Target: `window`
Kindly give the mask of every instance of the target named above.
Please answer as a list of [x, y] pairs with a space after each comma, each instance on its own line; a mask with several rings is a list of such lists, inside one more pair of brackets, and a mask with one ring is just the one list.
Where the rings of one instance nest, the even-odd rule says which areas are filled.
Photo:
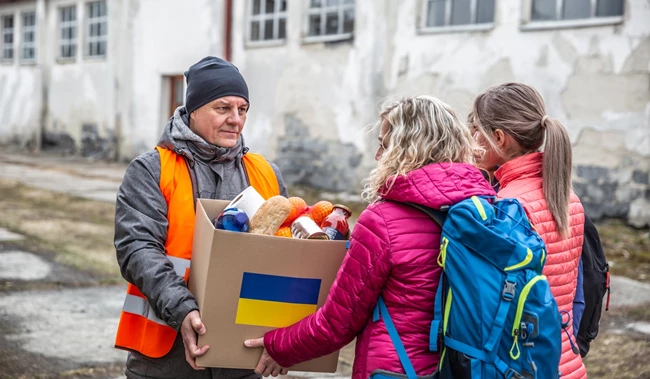
[[624, 6], [624, 0], [532, 0], [531, 21], [550, 21], [569, 20], [592, 19], [596, 18], [619, 17], [623, 16]]
[[495, 4], [495, 0], [426, 0], [426, 13], [425, 28], [438, 28], [464, 25], [485, 24], [490, 25], [494, 22]]
[[59, 27], [60, 33], [59, 46], [60, 44], [59, 55], [62, 58], [75, 58], [77, 51], [77, 17], [76, 6], [63, 7], [59, 9]]
[[23, 23], [22, 26], [23, 35], [22, 44], [22, 60], [25, 61], [31, 62], [35, 60], [36, 50], [36, 43], [35, 39], [36, 35], [36, 21], [35, 12], [23, 13], [22, 18]]
[[286, 38], [287, 0], [251, 0], [250, 32], [249, 39], [252, 42], [274, 40], [282, 40]]
[[6, 15], [1, 17], [2, 39], [2, 60], [8, 61], [9, 60], [13, 60], [14, 52], [14, 19], [13, 15]]
[[354, 28], [355, 9], [354, 0], [311, 0], [308, 12], [308, 37], [314, 37], [318, 40], [335, 40], [351, 38]]
[[87, 20], [86, 41], [86, 54], [91, 57], [105, 57], [107, 46], [107, 8], [105, 0], [89, 2], [87, 6], [88, 15]]

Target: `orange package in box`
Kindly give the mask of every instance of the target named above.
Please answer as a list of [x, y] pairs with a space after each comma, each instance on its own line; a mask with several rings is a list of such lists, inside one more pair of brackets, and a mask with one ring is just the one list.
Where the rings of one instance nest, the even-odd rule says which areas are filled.
[[323, 221], [328, 215], [332, 213], [333, 209], [333, 204], [328, 201], [319, 201], [310, 208], [310, 218], [316, 222], [316, 224], [320, 226]]
[[288, 226], [282, 226], [275, 235], [277, 236], [284, 237], [292, 238], [291, 228]]
[[293, 207], [283, 223], [282, 222], [282, 227], [288, 227], [300, 216], [307, 212], [309, 208], [306, 202], [302, 198], [298, 197], [289, 197], [288, 199], [290, 203], [291, 203]]

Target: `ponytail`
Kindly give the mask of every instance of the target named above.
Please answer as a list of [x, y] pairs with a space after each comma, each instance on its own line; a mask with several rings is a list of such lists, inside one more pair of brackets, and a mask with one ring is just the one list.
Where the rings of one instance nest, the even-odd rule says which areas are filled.
[[569, 232], [569, 206], [571, 190], [572, 156], [571, 144], [569, 136], [564, 126], [557, 120], [545, 117], [542, 124], [546, 131], [546, 139], [544, 151], [543, 168], [543, 192], [549, 211], [550, 211], [560, 233], [564, 237], [568, 236]]

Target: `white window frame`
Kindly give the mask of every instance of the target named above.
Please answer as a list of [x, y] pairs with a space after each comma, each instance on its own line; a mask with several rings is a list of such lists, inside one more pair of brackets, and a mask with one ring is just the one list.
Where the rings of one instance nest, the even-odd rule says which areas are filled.
[[[29, 10], [21, 13], [21, 36], [20, 59], [21, 63], [29, 64], [33, 64], [36, 62], [37, 54], [37, 18], [35, 10]], [[25, 24], [25, 20], [27, 16], [33, 16], [33, 24], [29, 26]], [[25, 53], [27, 49], [33, 49], [33, 56], [29, 58], [25, 58]], [[32, 33], [33, 37], [33, 41], [26, 41], [26, 33]]]
[[[64, 61], [75, 61], [79, 51], [79, 28], [78, 24], [79, 18], [79, 14], [77, 4], [69, 4], [67, 5], [63, 5], [59, 7], [57, 12], [58, 22], [58, 45], [57, 60]], [[62, 12], [67, 10], [72, 10], [75, 18], [73, 21], [62, 21]], [[62, 39], [62, 31], [69, 28], [74, 29], [75, 31], [75, 36], [71, 39]], [[63, 56], [62, 49], [64, 46], [75, 47], [75, 53], [71, 56]]]
[[[248, 15], [248, 19], [246, 25], [246, 45], [250, 47], [261, 46], [278, 46], [286, 43], [287, 37], [287, 33], [288, 9], [289, 5], [287, 0], [287, 5], [284, 11], [280, 10], [281, 4], [281, 0], [276, 0], [274, 4], [275, 8], [273, 13], [267, 14], [266, 11], [266, 0], [260, 0], [260, 13], [256, 15], [253, 14], [254, 4], [254, 0], [249, 0], [248, 5], [249, 9], [247, 13]], [[268, 20], [273, 20], [273, 38], [268, 40], [264, 39], [265, 23]], [[252, 40], [252, 35], [251, 31], [253, 22], [259, 22], [260, 26], [259, 32], [260, 34], [260, 39], [256, 40]], [[285, 19], [285, 38], [279, 38], [280, 26], [280, 20]]]
[[421, 0], [421, 9], [420, 26], [418, 29], [419, 33], [424, 34], [433, 34], [459, 32], [487, 31], [494, 28], [494, 19], [497, 14], [497, 8], [499, 0], [494, 0], [494, 13], [492, 22], [482, 23], [477, 23], [477, 14], [478, 2], [482, 0], [470, 0], [470, 23], [461, 25], [451, 25], [452, 7], [453, 0], [446, 0], [445, 11], [445, 25], [441, 26], [427, 26], [427, 21], [429, 0]]
[[[16, 57], [16, 18], [14, 14], [2, 14], [0, 17], [0, 22], [1, 38], [0, 42], [2, 46], [0, 57], [0, 62], [5, 63], [12, 63]], [[10, 17], [12, 18], [12, 28], [5, 28], [5, 18]], [[7, 34], [12, 34], [12, 43], [6, 45], [4, 41]], [[5, 51], [10, 50], [12, 51], [12, 58], [5, 58]]]
[[[311, 1], [307, 1], [306, 4], [307, 9], [306, 12], [307, 17], [305, 18], [303, 43], [329, 42], [347, 40], [352, 38], [354, 34], [354, 27], [356, 27], [356, 6], [355, 2], [349, 3], [344, 3], [344, 0], [339, 0], [339, 4], [332, 6], [325, 5], [327, 0], [322, 0], [323, 4], [325, 4], [318, 8], [311, 8]], [[333, 11], [339, 12], [338, 13], [339, 22], [337, 34], [324, 34], [317, 36], [313, 36], [309, 35], [310, 22], [309, 21], [311, 15], [321, 15], [321, 29], [325, 31], [327, 13], [332, 12]], [[344, 14], [344, 10], [352, 9], [355, 12], [353, 32], [343, 32]]]
[[[86, 26], [84, 46], [84, 54], [86, 59], [105, 59], [107, 55], [108, 51], [108, 0], [96, 0], [94, 1], [85, 2], [85, 9], [86, 21], [85, 26]], [[103, 16], [95, 17], [91, 17], [91, 4], [98, 3], [102, 3], [103, 2], [107, 13]], [[106, 32], [104, 35], [96, 36], [90, 36], [91, 29], [91, 25], [96, 24], [100, 24], [104, 23], [106, 27]], [[105, 47], [104, 54], [98, 54], [90, 55], [90, 45], [94, 43], [99, 43], [101, 42], [105, 42]]]
[[[584, 27], [605, 26], [623, 23], [626, 11], [625, 2], [623, 5], [623, 13], [621, 16], [599, 17], [596, 16], [597, 0], [590, 0], [590, 13], [589, 18], [565, 20], [557, 19], [558, 20], [540, 21], [532, 20], [532, 14], [533, 0], [524, 0], [524, 5], [522, 8], [522, 23], [520, 27], [521, 31], [530, 31], [556, 29]], [[562, 10], [564, 1], [571, 1], [569, 0], [556, 0], [556, 18], [560, 17]]]

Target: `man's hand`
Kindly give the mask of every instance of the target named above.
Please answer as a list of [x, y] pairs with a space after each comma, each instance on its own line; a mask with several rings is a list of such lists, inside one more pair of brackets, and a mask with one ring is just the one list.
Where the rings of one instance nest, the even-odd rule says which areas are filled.
[[[265, 347], [259, 361], [255, 369], [255, 373], [263, 375], [265, 377], [271, 376], [276, 377], [280, 374], [281, 375], [287, 375], [288, 369], [282, 367], [270, 356]], [[246, 347], [253, 348], [264, 347], [264, 338], [257, 338], [259, 339], [247, 340], [244, 343]]]
[[203, 355], [207, 353], [209, 346], [204, 346], [200, 348], [197, 345], [197, 334], [202, 335], [206, 333], [206, 328], [202, 322], [198, 311], [194, 310], [187, 315], [182, 323], [180, 333], [181, 331], [182, 339], [184, 344], [186, 360], [194, 370], [204, 370], [204, 367], [198, 367], [195, 363], [195, 358]]

